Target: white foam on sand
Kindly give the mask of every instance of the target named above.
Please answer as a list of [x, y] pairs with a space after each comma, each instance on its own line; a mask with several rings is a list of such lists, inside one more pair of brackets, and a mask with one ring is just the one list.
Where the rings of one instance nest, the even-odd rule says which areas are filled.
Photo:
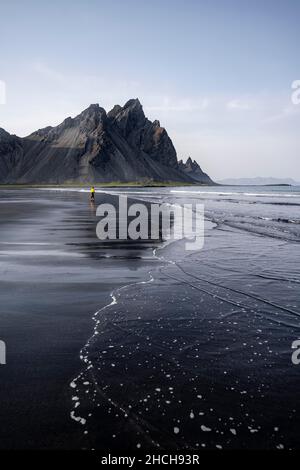
[[299, 194], [281, 193], [263, 193], [241, 192], [231, 192], [209, 191], [203, 191], [199, 190], [195, 191], [187, 190], [172, 190], [169, 192], [173, 193], [177, 193], [185, 195], [188, 194], [196, 195], [199, 194], [205, 194], [221, 196], [238, 196], [261, 197], [278, 197], [299, 198], [300, 196]]
[[25, 251], [17, 250], [0, 250], [0, 254], [6, 256], [19, 256], [17, 257], [26, 256], [51, 256], [58, 257], [62, 256], [66, 257], [84, 257], [84, 255], [80, 253], [56, 250], [50, 251], [52, 250], [23, 250]]
[[1, 240], [0, 245], [7, 245], [30, 246], [56, 246], [59, 244], [57, 243], [39, 242], [10, 242], [2, 241]]

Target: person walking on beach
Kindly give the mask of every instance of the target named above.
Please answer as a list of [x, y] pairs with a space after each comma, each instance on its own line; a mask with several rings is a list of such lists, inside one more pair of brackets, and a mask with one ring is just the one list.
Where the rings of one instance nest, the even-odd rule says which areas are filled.
[[94, 202], [95, 200], [95, 189], [93, 185], [90, 190], [90, 200]]

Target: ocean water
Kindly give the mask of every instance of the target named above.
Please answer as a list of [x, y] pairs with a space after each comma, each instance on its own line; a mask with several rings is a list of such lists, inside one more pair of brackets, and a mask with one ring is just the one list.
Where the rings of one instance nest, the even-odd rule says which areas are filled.
[[187, 450], [226, 448], [298, 448], [300, 367], [292, 363], [292, 342], [300, 336], [300, 250], [300, 187], [212, 187], [113, 189], [101, 191], [115, 195], [122, 193], [138, 200], [175, 204], [204, 203], [206, 220], [204, 248], [198, 251], [185, 251], [185, 240], [160, 245], [153, 250], [153, 257], [156, 261], [145, 279], [124, 286], [111, 292], [111, 301], [93, 314], [94, 331], [81, 350], [82, 370], [70, 383], [70, 417], [81, 430], [84, 448], [102, 449]]
[[134, 197], [155, 202], [163, 202], [184, 204], [185, 203], [201, 203], [205, 205], [205, 213], [207, 218], [221, 225], [231, 226], [271, 236], [275, 236], [299, 241], [300, 231], [300, 187], [271, 186], [261, 187], [249, 186], [251, 187], [208, 187], [164, 188], [160, 190], [146, 189], [142, 190], [138, 189], [111, 191], [111, 194], [125, 193], [129, 197]]

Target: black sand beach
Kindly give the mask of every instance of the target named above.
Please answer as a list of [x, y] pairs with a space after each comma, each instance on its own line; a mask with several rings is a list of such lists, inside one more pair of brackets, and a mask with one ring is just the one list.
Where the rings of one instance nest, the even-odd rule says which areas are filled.
[[[116, 244], [102, 248], [95, 231], [96, 225], [95, 208], [89, 204], [87, 194], [73, 193], [54, 193], [35, 190], [6, 191], [2, 190], [0, 202], [1, 243], [0, 254], [1, 339], [5, 341], [7, 348], [7, 364], [1, 367], [0, 407], [1, 411], [0, 447], [4, 449], [81, 448], [81, 431], [70, 417], [71, 404], [69, 383], [81, 368], [79, 353], [93, 329], [92, 314], [110, 301], [110, 292], [115, 288], [144, 278], [152, 263], [152, 250], [138, 242], [129, 246]], [[107, 196], [98, 194], [96, 203], [104, 202]]]
[[[216, 223], [207, 225], [204, 249], [196, 252], [186, 252], [183, 240], [157, 249], [153, 257], [153, 244], [137, 243], [102, 244], [96, 237], [94, 208], [89, 206], [86, 193], [29, 190], [23, 191], [1, 191], [1, 337], [7, 344], [7, 366], [1, 366], [1, 448], [78, 448], [110, 451], [232, 449], [299, 449], [297, 434], [299, 423], [299, 368], [291, 362], [292, 342], [299, 337], [300, 322], [298, 222], [296, 216], [298, 200], [282, 196], [253, 196], [195, 193], [191, 195], [177, 191], [148, 189], [129, 192], [131, 197], [176, 203], [194, 199], [205, 203], [207, 216]], [[115, 195], [99, 194], [97, 203], [114, 200]], [[284, 215], [293, 222], [281, 221]]]

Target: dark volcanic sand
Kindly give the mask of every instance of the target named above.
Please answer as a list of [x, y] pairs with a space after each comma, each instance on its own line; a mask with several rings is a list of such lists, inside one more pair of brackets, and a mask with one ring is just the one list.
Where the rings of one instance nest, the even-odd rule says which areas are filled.
[[[71, 404], [69, 383], [82, 367], [78, 353], [93, 331], [92, 314], [110, 301], [109, 293], [116, 287], [145, 278], [153, 262], [151, 249], [141, 243], [122, 246], [118, 244], [102, 247], [95, 233], [96, 224], [95, 209], [88, 201], [88, 194], [51, 192], [24, 190], [0, 190], [0, 280], [1, 315], [0, 338], [5, 341], [7, 348], [7, 364], [0, 366], [0, 449], [22, 448], [81, 448], [81, 433], [77, 423], [70, 419]], [[107, 199], [105, 195], [97, 195], [97, 204]]]
[[[96, 219], [85, 194], [30, 191], [2, 191], [0, 207], [1, 215], [1, 338], [7, 342], [8, 364], [1, 367], [1, 448], [95, 448], [103, 451], [130, 450], [194, 450], [224, 448], [299, 448], [300, 366], [292, 365], [290, 344], [300, 336], [299, 254], [299, 228], [296, 199], [268, 200], [254, 196], [254, 202], [246, 196], [232, 196], [224, 203], [221, 197], [206, 200], [207, 211], [219, 225], [207, 230], [204, 249], [198, 252], [186, 252], [183, 240], [157, 250], [157, 258], [153, 258], [151, 246], [141, 243], [119, 245], [101, 244], [95, 237]], [[185, 197], [154, 189], [149, 196], [181, 203]], [[98, 202], [110, 201], [112, 196], [98, 195]], [[109, 295], [113, 288], [116, 292], [111, 306], [106, 307], [112, 300]], [[24, 245], [34, 241], [47, 245]]]

